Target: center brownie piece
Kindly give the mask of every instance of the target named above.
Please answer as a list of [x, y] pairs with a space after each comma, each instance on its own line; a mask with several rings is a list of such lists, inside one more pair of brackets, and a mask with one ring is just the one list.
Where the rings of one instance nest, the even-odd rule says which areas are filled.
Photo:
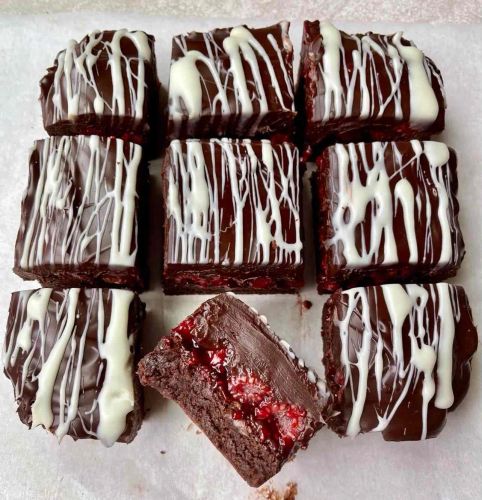
[[227, 136], [232, 137], [257, 137], [281, 133], [286, 136], [291, 134], [295, 115], [293, 81], [293, 49], [288, 34], [289, 23], [284, 22], [263, 28], [249, 28], [242, 26], [214, 30], [206, 33], [193, 32], [174, 37], [173, 41], [169, 85], [169, 113], [168, 138], [205, 137]]
[[140, 289], [143, 285], [144, 236], [139, 221], [144, 215], [147, 168], [143, 163], [141, 146], [118, 139], [95, 136], [63, 136], [37, 141], [30, 157], [30, 170], [28, 184], [22, 203], [20, 227], [16, 241], [14, 271], [24, 279], [37, 279], [45, 286], [118, 286]]
[[314, 214], [318, 252], [318, 288], [320, 292], [361, 285], [394, 282], [438, 281], [454, 275], [461, 264], [465, 251], [458, 219], [459, 205], [456, 197], [458, 185], [457, 176], [457, 162], [455, 152], [443, 143], [413, 140], [409, 142], [381, 142], [338, 145], [327, 148], [317, 160], [318, 167], [313, 179]]
[[311, 437], [323, 424], [321, 415], [326, 399], [322, 386], [314, 373], [306, 368], [302, 360], [297, 358], [287, 343], [278, 339], [267, 324], [266, 318], [230, 294], [223, 294], [207, 301], [163, 338], [155, 350], [141, 360], [138, 371], [142, 384], [155, 388], [164, 396], [176, 401], [231, 463], [242, 477], [252, 486], [259, 486], [277, 473], [286, 461], [293, 457], [298, 449], [306, 447]]
[[173, 141], [167, 151], [163, 171], [163, 194], [165, 206], [164, 255], [164, 289], [167, 294], [200, 293], [233, 290], [253, 293], [294, 292], [303, 285], [303, 265], [301, 211], [301, 177], [298, 150], [290, 143], [274, 144], [267, 140], [258, 141], [222, 139]]

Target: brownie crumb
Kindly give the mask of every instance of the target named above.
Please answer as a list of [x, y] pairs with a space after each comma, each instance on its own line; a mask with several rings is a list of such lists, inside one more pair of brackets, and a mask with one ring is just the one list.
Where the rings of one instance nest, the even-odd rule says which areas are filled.
[[313, 305], [313, 303], [312, 302], [308, 300], [304, 300], [302, 303], [302, 307], [306, 310], [310, 310]]
[[272, 485], [268, 484], [258, 489], [256, 493], [256, 500], [295, 500], [298, 492], [297, 483], [289, 481], [285, 487], [282, 491], [275, 489]]
[[166, 454], [166, 450], [162, 450], [159, 452], [163, 455]]

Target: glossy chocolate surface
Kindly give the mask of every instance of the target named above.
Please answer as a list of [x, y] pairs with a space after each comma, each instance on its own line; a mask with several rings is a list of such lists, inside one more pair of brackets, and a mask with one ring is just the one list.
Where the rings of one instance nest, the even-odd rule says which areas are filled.
[[469, 387], [472, 357], [477, 348], [478, 339], [467, 297], [462, 287], [443, 283], [425, 285], [386, 285], [338, 291], [332, 295], [325, 306], [323, 317], [324, 362], [328, 386], [332, 392], [334, 417], [327, 421], [330, 427], [342, 436], [380, 430], [384, 439], [393, 441], [414, 440], [435, 437], [444, 427], [447, 414], [461, 402]]
[[255, 137], [279, 134], [287, 136], [291, 133], [294, 119], [293, 50], [288, 34], [289, 24], [285, 22], [268, 27], [255, 29], [244, 26], [218, 29], [205, 33], [193, 32], [173, 38], [169, 93], [169, 112], [168, 135], [170, 139], [192, 137]]
[[318, 247], [318, 280], [320, 292], [361, 285], [396, 282], [438, 281], [454, 275], [461, 264], [465, 252], [463, 239], [458, 220], [459, 205], [456, 197], [458, 186], [456, 153], [443, 143], [416, 140], [408, 142], [340, 144], [326, 148], [317, 161], [318, 165], [313, 184], [316, 228], [314, 237]]
[[143, 282], [140, 267], [143, 250], [143, 239], [139, 232], [139, 219], [142, 213], [147, 176], [140, 146], [117, 139], [94, 136], [62, 136], [36, 141], [30, 157], [28, 186], [22, 202], [21, 221], [16, 243], [14, 271], [25, 279], [37, 279], [45, 285], [64, 286], [128, 286], [132, 288], [141, 288]]
[[312, 147], [340, 142], [345, 143], [363, 141], [425, 138], [444, 129], [445, 97], [441, 75], [434, 63], [399, 33], [388, 35], [372, 33], [350, 35], [337, 29], [328, 22], [305, 21], [304, 26], [299, 82], [297, 99], [301, 115], [299, 125], [304, 129], [303, 138], [305, 146]]
[[204, 140], [173, 141], [167, 151], [163, 172], [163, 194], [166, 220], [164, 234], [164, 289], [180, 292], [191, 287], [197, 291], [238, 290], [293, 291], [301, 285], [303, 277], [301, 210], [301, 170], [297, 149], [289, 143], [273, 144], [269, 141], [214, 139]]
[[54, 62], [40, 82], [41, 93], [40, 98], [45, 128], [50, 135], [62, 135], [93, 134], [118, 137], [141, 144], [147, 142], [153, 118], [159, 112], [157, 103], [158, 91], [153, 37], [143, 32], [130, 32], [126, 30], [96, 31], [86, 36], [79, 42], [71, 41], [66, 49], [60, 52]]
[[59, 440], [68, 435], [75, 439], [93, 438], [102, 440], [109, 447], [116, 441], [129, 442], [135, 437], [142, 420], [142, 398], [134, 372], [134, 358], [138, 343], [138, 336], [144, 314], [144, 306], [133, 292], [122, 290], [94, 289], [45, 289], [16, 292], [12, 294], [4, 348], [4, 370], [13, 385], [20, 420], [29, 427], [41, 425], [56, 435]]

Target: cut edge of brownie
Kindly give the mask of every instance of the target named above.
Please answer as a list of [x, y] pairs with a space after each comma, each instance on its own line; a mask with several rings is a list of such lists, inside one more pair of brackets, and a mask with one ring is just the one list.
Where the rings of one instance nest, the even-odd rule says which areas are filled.
[[[325, 423], [324, 418], [328, 400], [326, 389], [314, 371], [305, 365], [304, 361], [297, 357], [288, 343], [278, 337], [271, 329], [264, 318], [255, 310], [236, 298], [239, 307], [256, 320], [260, 336], [267, 339], [270, 344], [286, 361], [294, 376], [310, 395], [310, 403], [302, 403], [304, 415], [309, 415], [308, 424], [287, 449], [277, 450], [259, 438], [256, 432], [245, 422], [240, 422], [234, 414], [226, 399], [200, 377], [200, 370], [196, 369], [192, 370], [181, 343], [175, 341], [175, 336], [190, 320], [195, 325], [195, 316], [203, 312], [203, 305], [224, 296], [235, 296], [229, 292], [208, 300], [170, 332], [171, 334], [163, 338], [153, 351], [145, 356], [138, 365], [138, 373], [142, 384], [154, 388], [164, 396], [177, 402], [191, 419], [204, 431], [209, 439], [230, 462], [242, 477], [252, 486], [259, 486], [279, 471], [285, 463], [293, 458], [298, 450], [306, 448], [314, 435]], [[295, 402], [288, 398], [286, 403], [297, 406], [301, 402]], [[252, 370], [250, 366], [238, 361], [245, 370]], [[271, 381], [260, 379], [269, 385]], [[240, 446], [244, 450], [239, 453]]]
[[[141, 384], [155, 388], [162, 396], [176, 401], [186, 414], [206, 435], [212, 443], [234, 467], [244, 480], [252, 487], [257, 487], [261, 485], [280, 470], [282, 463], [262, 444], [251, 434], [246, 433], [241, 436], [240, 431], [232, 418], [227, 418], [215, 397], [206, 389], [204, 380], [191, 374], [180, 366], [178, 353], [171, 351], [169, 361], [164, 361], [165, 354], [161, 357], [157, 348], [142, 360], [138, 367]], [[167, 383], [157, 383], [160, 377]], [[256, 467], [257, 473], [253, 472]]]

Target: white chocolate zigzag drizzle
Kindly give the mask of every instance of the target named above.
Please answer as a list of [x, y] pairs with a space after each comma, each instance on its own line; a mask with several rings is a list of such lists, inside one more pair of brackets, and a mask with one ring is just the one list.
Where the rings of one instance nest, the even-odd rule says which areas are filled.
[[[337, 187], [333, 189], [335, 195], [332, 201], [332, 223], [334, 236], [324, 244], [328, 248], [333, 245], [341, 250], [334, 252], [334, 261], [340, 265], [343, 261], [348, 266], [364, 267], [375, 264], [391, 265], [400, 262], [399, 249], [402, 240], [407, 244], [409, 251], [409, 264], [423, 263], [443, 266], [460, 259], [458, 240], [461, 236], [455, 218], [454, 178], [448, 163], [450, 154], [447, 145], [437, 142], [412, 140], [410, 144], [413, 156], [402, 155], [397, 147], [397, 143], [337, 144], [334, 148], [337, 166]], [[399, 226], [395, 235], [394, 217], [401, 210], [403, 214], [404, 233]], [[417, 229], [423, 218], [426, 227], [422, 244], [417, 237]], [[387, 156], [395, 165], [394, 173], [388, 171], [385, 163]], [[416, 173], [416, 182], [408, 180], [408, 174]], [[421, 161], [428, 162], [428, 177]], [[360, 242], [357, 233], [361, 228], [363, 236]], [[368, 223], [369, 231], [363, 230]], [[392, 180], [400, 177], [396, 182]]]
[[[173, 141], [170, 146], [170, 153], [173, 164], [168, 173], [167, 215], [172, 218], [171, 227], [174, 244], [170, 245], [168, 261], [184, 264], [231, 264], [238, 265], [248, 263], [300, 263], [302, 246], [301, 238], [299, 166], [297, 150], [288, 144], [273, 146], [266, 140], [262, 141], [261, 158], [257, 155], [250, 140], [234, 141], [227, 139], [213, 139], [208, 142], [209, 151], [204, 153], [201, 141], [195, 140], [185, 141], [185, 152], [181, 141]], [[234, 257], [230, 259], [228, 248], [223, 254], [219, 235], [234, 227]], [[295, 241], [288, 241], [286, 237], [287, 224], [295, 226]], [[225, 205], [234, 214], [229, 222], [223, 221], [223, 209]], [[244, 225], [249, 216], [251, 231], [247, 237]], [[289, 210], [289, 221], [285, 222], [280, 210]], [[222, 162], [219, 170], [209, 167], [210, 162]], [[231, 200], [224, 194], [227, 187], [231, 193]], [[273, 246], [275, 255], [272, 259]]]
[[[171, 63], [169, 87], [169, 109], [171, 118], [176, 121], [180, 121], [186, 117], [191, 120], [201, 117], [203, 110], [203, 96], [209, 100], [210, 114], [228, 115], [233, 112], [249, 119], [255, 110], [252, 103], [256, 103], [259, 122], [268, 110], [267, 88], [263, 84], [262, 74], [267, 71], [281, 110], [294, 111], [293, 94], [293, 83], [281, 51], [293, 48], [289, 44], [287, 23], [281, 23], [284, 47], [280, 47], [272, 34], [268, 34], [267, 39], [277, 55], [277, 59], [273, 61], [263, 46], [245, 26], [234, 27], [223, 41], [223, 48], [219, 47], [211, 33], [203, 33], [206, 54], [196, 50], [187, 50], [186, 36], [175, 37], [174, 41], [185, 55]], [[216, 94], [212, 99], [204, 89], [205, 84], [199, 66], [207, 69], [217, 89]], [[227, 53], [229, 60], [229, 69], [225, 72], [221, 71], [221, 58], [225, 58]], [[284, 82], [279, 82], [274, 68], [279, 65], [282, 71]], [[234, 86], [235, 110], [230, 109], [230, 101], [229, 96], [233, 91]], [[252, 81], [247, 78], [243, 66], [248, 65], [252, 74]], [[283, 90], [287, 91], [290, 97], [289, 102], [285, 102]]]
[[[384, 411], [377, 412], [378, 424], [372, 431], [383, 431], [389, 426], [401, 404], [412, 395], [415, 386], [421, 381], [422, 410], [420, 418], [422, 422], [421, 440], [427, 438], [428, 406], [432, 400], [436, 408], [449, 409], [455, 400], [452, 385], [452, 365], [455, 322], [458, 318], [459, 304], [453, 285], [445, 283], [425, 285], [427, 286], [390, 284], [380, 286], [388, 312], [392, 330], [388, 333], [380, 329], [369, 304], [369, 288], [354, 288], [343, 292], [342, 299], [347, 305], [345, 315], [337, 320], [341, 344], [341, 363], [344, 369], [345, 383], [352, 395], [353, 407], [346, 431], [347, 436], [355, 436], [361, 431], [360, 423], [365, 407], [369, 376], [375, 375], [379, 402], [381, 402], [382, 385], [386, 384], [384, 373], [393, 373], [393, 391], [398, 385], [397, 394], [393, 393]], [[361, 343], [350, 337], [350, 324], [353, 320], [364, 324]], [[410, 340], [409, 358], [404, 355], [403, 339], [407, 334]], [[382, 338], [382, 334], [391, 335], [391, 349]], [[355, 370], [357, 374], [358, 384], [352, 379]], [[428, 320], [429, 311], [433, 311], [434, 317]], [[426, 329], [427, 324], [433, 325], [433, 330]], [[432, 301], [432, 309], [426, 306]]]
[[[434, 122], [439, 114], [439, 106], [432, 83], [435, 78], [442, 89], [442, 82], [433, 68], [431, 63], [418, 48], [412, 45], [403, 45], [401, 32], [391, 35], [353, 35], [343, 34], [330, 23], [326, 22], [320, 24], [323, 47], [323, 56], [318, 66], [324, 89], [323, 96], [323, 114], [320, 118], [322, 122], [355, 116], [355, 112], [362, 119], [383, 117], [388, 107], [393, 107], [393, 114], [398, 121], [403, 119], [402, 103], [404, 99], [401, 89], [401, 84], [404, 73], [408, 73], [410, 122], [414, 126], [425, 126]], [[347, 50], [345, 36], [357, 48]], [[379, 61], [380, 57], [383, 61], [384, 72], [381, 76]], [[390, 90], [384, 90], [382, 79], [388, 83]]]
[[[27, 222], [20, 260], [20, 266], [25, 269], [48, 264], [76, 265], [85, 262], [104, 263], [121, 266], [134, 266], [137, 252], [137, 231], [136, 194], [137, 176], [142, 156], [142, 147], [120, 140], [95, 136], [81, 136], [71, 137], [63, 136], [43, 140], [43, 146], [39, 156], [39, 176], [33, 199], [26, 218]], [[76, 161], [87, 155], [88, 165], [80, 164]], [[81, 197], [81, 204], [76, 206], [76, 197]], [[85, 182], [79, 186], [79, 179]]]
[[[141, 119], [143, 115], [146, 82], [145, 81], [145, 64], [151, 60], [151, 51], [147, 35], [143, 32], [130, 32], [125, 29], [114, 31], [111, 41], [106, 40], [103, 32], [95, 31], [89, 35], [80, 44], [71, 39], [67, 48], [58, 55], [53, 85], [54, 120], [72, 119], [80, 115], [94, 112], [98, 114], [106, 114], [108, 109], [110, 114], [124, 116], [130, 108], [135, 119]], [[106, 100], [97, 84], [97, 65], [99, 58], [107, 58], [107, 66], [111, 72], [112, 95], [111, 101]], [[129, 57], [121, 51], [121, 46], [123, 39], [127, 39], [137, 48], [137, 58]], [[94, 90], [95, 97], [92, 103], [85, 101], [85, 95], [88, 90]], [[64, 98], [67, 103], [67, 109], [64, 109]], [[128, 86], [127, 92], [124, 86], [126, 81]], [[126, 103], [126, 95], [130, 101]], [[133, 64], [134, 59], [137, 64]]]
[[[36, 393], [31, 409], [33, 427], [40, 425], [53, 430], [59, 440], [68, 434], [75, 419], [79, 419], [85, 432], [99, 439], [107, 446], [114, 444], [126, 429], [126, 417], [134, 408], [132, 348], [133, 337], [128, 335], [128, 321], [130, 305], [135, 293], [124, 290], [113, 290], [91, 289], [86, 308], [81, 307], [79, 301], [80, 288], [60, 291], [45, 288], [30, 292], [18, 292], [19, 302], [15, 314], [14, 325], [5, 348], [3, 359], [7, 373], [15, 367], [20, 353], [26, 357], [19, 371], [22, 375], [20, 380], [13, 380], [16, 400], [21, 401], [26, 385], [36, 384]], [[87, 373], [93, 361], [99, 363], [97, 381], [104, 380], [92, 402], [92, 408], [86, 412], [80, 412], [79, 401], [84, 391], [83, 380], [88, 380], [92, 375]], [[97, 329], [97, 343], [98, 359], [92, 359], [92, 353], [85, 359], [85, 349], [88, 332], [95, 325]], [[110, 301], [109, 324], [105, 322], [105, 308]], [[56, 303], [51, 300], [52, 294], [62, 294], [62, 300]], [[51, 334], [57, 337], [52, 343]], [[95, 424], [94, 413], [98, 415]]]

